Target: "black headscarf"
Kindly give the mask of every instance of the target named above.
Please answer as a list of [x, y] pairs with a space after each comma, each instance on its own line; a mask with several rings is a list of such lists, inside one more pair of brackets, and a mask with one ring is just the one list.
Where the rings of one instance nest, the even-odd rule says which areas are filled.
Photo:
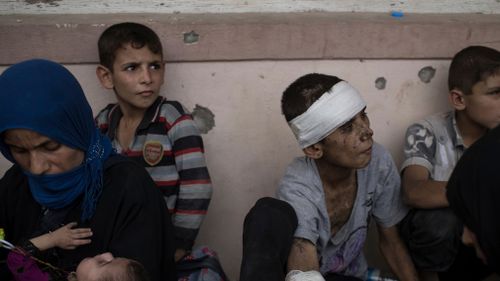
[[486, 256], [488, 265], [496, 272], [500, 274], [500, 126], [488, 133], [469, 148], [459, 161], [454, 170], [447, 185], [447, 197], [451, 208], [464, 223], [476, 236], [480, 246]]

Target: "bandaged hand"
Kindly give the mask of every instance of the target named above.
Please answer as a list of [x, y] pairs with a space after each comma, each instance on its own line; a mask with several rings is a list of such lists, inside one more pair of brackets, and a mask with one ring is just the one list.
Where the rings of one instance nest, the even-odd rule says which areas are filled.
[[312, 270], [313, 271], [308, 271], [304, 272], [299, 270], [291, 270], [286, 276], [286, 277], [285, 281], [326, 281], [323, 277], [320, 272]]

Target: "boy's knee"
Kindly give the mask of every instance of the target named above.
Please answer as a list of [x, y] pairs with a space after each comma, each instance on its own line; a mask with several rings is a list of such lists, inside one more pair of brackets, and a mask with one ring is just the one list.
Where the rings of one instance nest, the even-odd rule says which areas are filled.
[[273, 219], [283, 220], [290, 223], [295, 229], [297, 225], [297, 219], [296, 214], [292, 206], [286, 202], [281, 200], [269, 197], [264, 197], [259, 199], [249, 212], [246, 219], [251, 219], [257, 217], [262, 217], [268, 219], [275, 220]]

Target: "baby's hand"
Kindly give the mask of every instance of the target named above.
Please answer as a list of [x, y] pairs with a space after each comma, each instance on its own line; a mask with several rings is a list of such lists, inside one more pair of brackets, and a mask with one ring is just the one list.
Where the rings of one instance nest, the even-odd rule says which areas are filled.
[[69, 250], [74, 249], [79, 246], [91, 243], [91, 241], [89, 238], [93, 234], [90, 228], [73, 228], [78, 224], [75, 222], [71, 222], [56, 230], [50, 233], [51, 239], [54, 245], [60, 248]]

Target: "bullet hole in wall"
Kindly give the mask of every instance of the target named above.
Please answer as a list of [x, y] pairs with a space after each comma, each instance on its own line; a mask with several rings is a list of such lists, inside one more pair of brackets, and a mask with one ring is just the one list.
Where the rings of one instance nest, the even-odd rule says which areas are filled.
[[193, 44], [198, 42], [199, 40], [199, 34], [193, 31], [191, 31], [183, 34], [184, 38], [184, 43], [187, 44]]
[[436, 69], [430, 66], [427, 66], [423, 68], [418, 72], [418, 76], [422, 82], [427, 83], [428, 83], [432, 80], [435, 75]]
[[385, 89], [386, 85], [386, 81], [387, 82], [385, 78], [383, 77], [378, 77], [375, 81], [375, 87], [380, 90], [381, 90]]
[[196, 105], [192, 112], [193, 119], [201, 134], [205, 134], [209, 132], [214, 126], [215, 128], [215, 116], [212, 111], [207, 108], [197, 104]]

